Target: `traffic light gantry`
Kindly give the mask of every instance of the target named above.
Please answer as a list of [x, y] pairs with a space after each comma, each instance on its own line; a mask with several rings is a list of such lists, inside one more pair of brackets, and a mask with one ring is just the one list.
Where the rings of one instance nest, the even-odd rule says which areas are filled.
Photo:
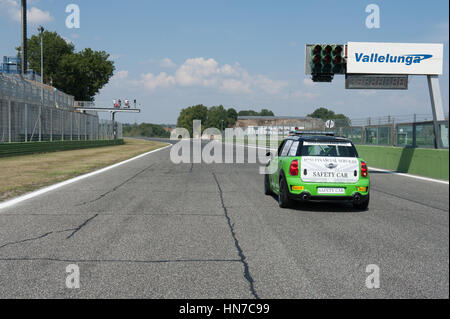
[[307, 62], [309, 59], [309, 72], [312, 76], [312, 80], [315, 82], [331, 82], [333, 78], [334, 74], [345, 74], [346, 70], [346, 61], [344, 56], [344, 45], [316, 44], [311, 45], [307, 45]]

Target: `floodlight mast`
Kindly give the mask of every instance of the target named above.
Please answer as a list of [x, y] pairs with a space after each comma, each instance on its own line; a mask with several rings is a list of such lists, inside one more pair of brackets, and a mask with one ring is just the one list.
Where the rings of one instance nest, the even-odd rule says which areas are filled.
[[22, 24], [22, 46], [21, 67], [21, 71], [23, 76], [25, 76], [27, 71], [27, 4], [26, 0], [22, 0], [21, 2]]

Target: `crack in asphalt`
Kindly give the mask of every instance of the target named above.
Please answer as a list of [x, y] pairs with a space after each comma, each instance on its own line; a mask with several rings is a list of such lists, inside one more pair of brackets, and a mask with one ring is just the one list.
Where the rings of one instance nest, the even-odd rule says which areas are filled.
[[140, 171], [134, 175], [124, 181], [111, 189], [108, 191], [102, 194], [96, 198], [90, 201], [87, 201], [80, 204], [75, 205], [75, 207], [77, 207], [92, 203], [97, 201], [101, 199], [111, 193], [115, 191], [138, 176], [143, 173], [149, 169], [153, 166], [154, 166], [154, 163], [153, 163]]
[[95, 215], [91, 217], [86, 220], [81, 224], [77, 227], [73, 229], [73, 231], [70, 235], [65, 238], [68, 239], [69, 239], [75, 235], [79, 230], [85, 226], [92, 220], [98, 216], [100, 214], [95, 214]]
[[377, 188], [371, 187], [371, 189], [377, 192], [379, 192], [386, 195], [398, 198], [405, 200], [410, 201], [419, 205], [424, 206], [428, 208], [432, 208], [438, 210], [445, 211], [443, 212], [447, 212], [449, 211], [442, 208], [427, 204], [422, 203], [418, 201], [416, 201], [412, 199], [397, 195], [395, 195], [391, 193], [383, 191]]
[[248, 263], [241, 247], [235, 233], [234, 227], [234, 223], [232, 224], [226, 207], [224, 203], [223, 192], [219, 182], [215, 173], [213, 171], [212, 174], [213, 176], [218, 188], [222, 207], [229, 227], [231, 232], [232, 237], [234, 240], [235, 246], [238, 252], [240, 258], [240, 262], [244, 265], [244, 278], [249, 282], [250, 290], [255, 299], [260, 299], [255, 289], [254, 284], [254, 280], [251, 276]]
[[25, 239], [6, 243], [0, 246], [0, 250], [1, 249], [7, 246], [24, 243], [27, 242], [41, 239], [46, 237], [52, 234], [67, 232], [72, 230], [74, 229], [67, 229], [69, 230], [53, 231], [47, 232], [39, 236]]
[[56, 231], [50, 231], [36, 237], [33, 237], [11, 242], [6, 243], [0, 246], [0, 249], [12, 245], [20, 244], [23, 243], [42, 239], [50, 235], [55, 234], [73, 231], [70, 235], [66, 237], [66, 239], [70, 239], [72, 237], [80, 230], [89, 223], [92, 219], [96, 218], [99, 214], [97, 214], [93, 216], [84, 221], [84, 222], [77, 227], [69, 229], [62, 230]]
[[200, 262], [241, 262], [241, 259], [178, 259], [156, 260], [137, 260], [115, 259], [72, 259], [58, 258], [42, 257], [38, 258], [28, 257], [23, 257], [17, 258], [12, 257], [8, 258], [0, 258], [0, 261], [47, 261], [62, 262], [85, 263], [140, 263], [177, 263]]

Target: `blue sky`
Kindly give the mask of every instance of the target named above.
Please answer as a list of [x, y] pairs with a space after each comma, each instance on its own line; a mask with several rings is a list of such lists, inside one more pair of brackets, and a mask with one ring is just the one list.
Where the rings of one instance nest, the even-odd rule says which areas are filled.
[[[221, 104], [239, 110], [269, 108], [279, 115], [306, 115], [318, 107], [324, 106], [353, 118], [375, 116], [431, 113], [427, 84], [424, 76], [410, 77], [409, 91], [389, 91], [345, 90], [343, 76], [337, 76], [333, 82], [313, 84], [304, 73], [304, 44], [317, 42], [344, 43], [351, 41], [408, 42], [444, 43], [445, 56], [444, 73], [441, 77], [441, 89], [447, 114], [449, 101], [448, 48], [449, 7], [447, 1], [329, 1], [207, 1], [89, 0], [29, 0], [30, 20], [28, 31], [29, 35], [36, 33], [37, 24], [41, 24], [48, 30], [56, 31], [75, 44], [77, 51], [87, 47], [109, 52], [115, 62], [117, 73], [96, 99], [100, 104], [110, 105], [113, 98], [130, 99], [137, 98], [142, 105], [143, 113], [139, 115], [120, 115], [120, 120], [131, 122], [175, 123], [181, 108], [201, 103], [209, 106]], [[20, 23], [17, 18], [18, 0], [0, 0], [0, 55], [13, 55], [20, 40]], [[81, 13], [81, 28], [68, 30], [65, 25], [66, 16], [65, 7], [71, 3], [79, 5]], [[366, 5], [374, 3], [380, 6], [381, 27], [377, 29], [366, 29]]]

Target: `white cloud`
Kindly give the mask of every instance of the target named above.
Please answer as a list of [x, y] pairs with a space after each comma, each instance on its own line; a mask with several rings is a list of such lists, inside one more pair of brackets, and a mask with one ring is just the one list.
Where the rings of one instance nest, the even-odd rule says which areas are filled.
[[304, 78], [303, 83], [304, 84], [307, 86], [315, 86], [316, 84], [317, 83], [313, 82], [311, 78]]
[[167, 87], [175, 84], [175, 78], [172, 76], [167, 75], [164, 71], [156, 76], [151, 73], [146, 74], [142, 75], [141, 80], [140, 82], [147, 88], [153, 91], [154, 90], [159, 87]]
[[[20, 22], [21, 20], [21, 6], [17, 0], [0, 0], [0, 14], [10, 17], [13, 21]], [[36, 7], [32, 7], [29, 9], [27, 9], [27, 15], [28, 23], [33, 24], [40, 24], [47, 23], [53, 21], [53, 17], [51, 15], [49, 11], [44, 11]]]
[[169, 58], [165, 58], [161, 60], [159, 64], [161, 66], [159, 67], [166, 68], [175, 68], [177, 65]]
[[53, 19], [49, 11], [43, 11], [35, 7], [33, 7], [29, 10], [27, 10], [27, 18], [29, 23], [34, 24], [41, 24], [51, 22]]
[[115, 80], [122, 80], [127, 78], [129, 73], [127, 70], [122, 70], [117, 72], [116, 71], [116, 75], [115, 73], [113, 77], [114, 79]]
[[128, 87], [130, 84], [128, 80], [129, 72], [126, 70], [121, 70], [114, 73], [109, 82], [112, 85], [116, 88], [119, 88]]
[[181, 87], [203, 87], [216, 89], [223, 92], [230, 93], [244, 93], [248, 94], [256, 92], [261, 92], [272, 95], [279, 93], [287, 84], [285, 81], [280, 81], [272, 80], [265, 76], [261, 75], [252, 76], [243, 68], [238, 64], [231, 65], [227, 64], [220, 66], [218, 62], [211, 58], [207, 59], [200, 57], [187, 59], [172, 75], [163, 72], [156, 75], [152, 73], [143, 74], [140, 81], [135, 82], [153, 91], [160, 87], [178, 86]]

